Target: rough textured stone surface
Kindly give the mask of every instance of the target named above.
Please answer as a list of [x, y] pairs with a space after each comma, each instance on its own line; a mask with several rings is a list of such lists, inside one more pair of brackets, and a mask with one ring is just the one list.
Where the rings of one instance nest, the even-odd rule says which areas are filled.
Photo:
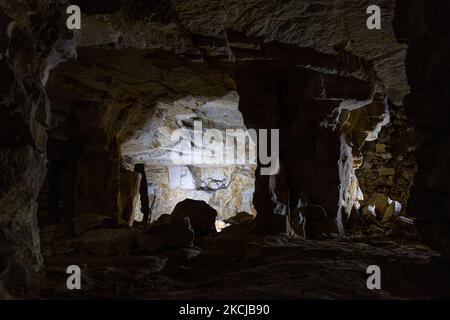
[[[182, 299], [379, 299], [414, 299], [449, 298], [449, 264], [428, 248], [417, 243], [401, 244], [380, 239], [349, 238], [337, 240], [316, 241], [284, 236], [254, 236], [249, 230], [249, 225], [240, 225], [227, 228], [202, 246], [200, 251], [193, 249], [154, 253], [150, 256], [59, 256], [48, 261], [48, 268], [36, 276], [36, 285], [29, 296], [34, 297], [70, 298], [78, 295], [65, 289], [66, 268], [69, 263], [86, 264], [82, 270], [85, 297], [109, 298]], [[366, 285], [366, 267], [375, 264], [383, 269], [383, 285], [381, 290], [368, 291]]]
[[[239, 97], [235, 91], [231, 91], [227, 95], [214, 99], [198, 96], [187, 96], [172, 103], [166, 102], [158, 102], [155, 109], [151, 109], [152, 117], [145, 114], [138, 114], [139, 110], [129, 117], [120, 135], [127, 136], [120, 145], [120, 151], [125, 166], [129, 168], [138, 163], [143, 163], [145, 167], [152, 213], [150, 219], [155, 220], [162, 214], [170, 213], [177, 203], [187, 198], [203, 200], [218, 210], [220, 219], [225, 219], [235, 215], [239, 211], [245, 210], [254, 213], [252, 198], [254, 187], [254, 167], [248, 159], [249, 148], [248, 144], [241, 155], [239, 151], [230, 163], [224, 162], [225, 154], [215, 158], [203, 143], [199, 144], [193, 140], [195, 125], [205, 137], [206, 130], [219, 130], [224, 140], [232, 138], [231, 134], [227, 134], [227, 130], [246, 130], [241, 114], [238, 109]], [[186, 140], [172, 141], [175, 130], [182, 130], [183, 134], [189, 135], [194, 143], [193, 149], [187, 152], [182, 144], [186, 145]], [[149, 117], [144, 125], [136, 126], [132, 119], [138, 119], [143, 117]], [[180, 164], [176, 162], [179, 151], [183, 151], [183, 156], [187, 160]], [[140, 208], [134, 208], [135, 219], [139, 219], [140, 213]]]
[[139, 240], [139, 252], [153, 252], [162, 248], [186, 248], [194, 246], [195, 236], [195, 232], [192, 226], [190, 219], [186, 219], [182, 217], [177, 219], [172, 219], [175, 217], [168, 215], [163, 215], [158, 220], [151, 224], [147, 231], [145, 232], [147, 236]]
[[[143, 163], [147, 165], [174, 165], [174, 159], [180, 158], [177, 152], [184, 151], [183, 159], [193, 158], [198, 155], [204, 156], [192, 160], [193, 165], [195, 160], [204, 165], [215, 162], [221, 165], [226, 164], [223, 160], [212, 156], [204, 144], [194, 145], [190, 153], [182, 145], [182, 141], [172, 141], [172, 136], [175, 130], [188, 134], [193, 135], [195, 129], [202, 130], [202, 137], [208, 129], [215, 129], [220, 130], [225, 139], [227, 129], [234, 130], [245, 130], [242, 116], [238, 109], [239, 99], [237, 92], [233, 90], [222, 97], [194, 96], [188, 95], [171, 103], [167, 101], [155, 101], [155, 106], [150, 105], [146, 111], [138, 110], [130, 111], [134, 114], [128, 118], [123, 126], [123, 130], [119, 133], [121, 155], [125, 160], [124, 166], [130, 167], [137, 163]], [[146, 123], [136, 128], [136, 121], [142, 118], [146, 119]], [[191, 74], [187, 73], [178, 76], [189, 78]], [[244, 163], [244, 159], [238, 158], [239, 163]]]
[[111, 222], [111, 218], [110, 218], [106, 216], [93, 214], [84, 214], [82, 215], [77, 216], [73, 219], [74, 229], [75, 233], [77, 236], [85, 232], [93, 229], [97, 229], [102, 226], [104, 226], [103, 227], [107, 225], [108, 221]]
[[[162, 214], [170, 214], [178, 203], [188, 198], [191, 199], [204, 201], [214, 208], [218, 213], [218, 219], [224, 220], [234, 216], [237, 212], [245, 210], [256, 214], [252, 204], [254, 187], [253, 169], [244, 169], [240, 166], [214, 167], [176, 166], [148, 166], [146, 169], [147, 180], [149, 181], [149, 200], [152, 204], [152, 220], [156, 220]], [[140, 221], [140, 203], [134, 210], [136, 220]]]
[[[360, 210], [353, 209], [349, 217], [346, 222], [346, 229], [349, 234], [363, 236], [380, 236], [389, 239], [403, 242], [408, 241], [418, 241], [417, 222], [401, 213], [395, 202], [392, 202], [388, 205], [383, 205], [384, 201], [381, 204], [372, 197]], [[378, 202], [378, 204], [370, 204]]]
[[252, 221], [254, 217], [250, 214], [246, 212], [239, 212], [233, 217], [226, 220], [225, 219], [225, 223], [232, 225], [237, 224], [244, 223], [250, 221]]
[[[194, 57], [201, 60], [209, 56], [219, 57], [225, 60], [239, 58], [238, 54], [232, 52], [229, 47], [234, 41], [240, 43], [242, 49], [246, 50], [261, 46], [265, 43], [276, 41], [305, 48], [310, 48], [325, 53], [347, 52], [354, 56], [362, 58], [373, 63], [378, 76], [383, 82], [390, 97], [397, 103], [401, 104], [404, 96], [409, 92], [404, 65], [406, 46], [396, 42], [391, 23], [394, 15], [394, 2], [387, 0], [378, 2], [383, 14], [382, 29], [374, 31], [366, 30], [366, 16], [367, 3], [363, 1], [318, 1], [304, 0], [276, 1], [254, 0], [250, 1], [232, 0], [197, 1], [194, 3], [177, 0], [164, 2], [155, 13], [163, 17], [153, 20], [138, 20], [130, 26], [120, 12], [104, 17], [89, 17], [85, 24], [85, 29], [78, 36], [79, 43], [84, 46], [107, 45], [116, 47], [161, 48]], [[240, 38], [232, 36], [236, 33], [241, 33], [245, 36], [259, 40], [241, 42], [235, 40]], [[176, 21], [170, 21], [170, 14], [176, 17]], [[210, 38], [215, 38], [214, 43], [208, 42]]]
[[[122, 167], [132, 170], [135, 163], [143, 163], [149, 165], [171, 165], [170, 146], [170, 133], [198, 116], [205, 120], [205, 127], [224, 128], [243, 128], [242, 119], [237, 109], [236, 95], [232, 93], [234, 85], [230, 77], [218, 70], [212, 70], [198, 64], [194, 64], [168, 53], [128, 50], [118, 51], [91, 48], [79, 49], [77, 62], [70, 62], [53, 71], [49, 86], [49, 95], [56, 101], [71, 105], [80, 115], [80, 130], [86, 140], [83, 146], [78, 166], [76, 170], [77, 182], [75, 187], [74, 214], [90, 213], [94, 212], [125, 220], [140, 213], [140, 206], [136, 198], [136, 186], [133, 175], [122, 169]], [[155, 187], [158, 194], [154, 218], [161, 214], [170, 213], [173, 208], [172, 203], [194, 195], [179, 193], [179, 198], [167, 201], [171, 190], [165, 186], [168, 182], [148, 179], [149, 185], [149, 193], [151, 197], [154, 193]], [[249, 194], [244, 199], [246, 205], [242, 208], [238, 202], [229, 205], [224, 211], [229, 216], [240, 210], [248, 210], [251, 206]], [[231, 201], [230, 197], [238, 186], [236, 181], [228, 192], [214, 198], [219, 199], [223, 196], [223, 202]], [[252, 174], [251, 170], [242, 170], [234, 175], [250, 181]], [[211, 197], [211, 193], [199, 191], [197, 196], [203, 199]], [[145, 65], [145, 69], [129, 66], [130, 62]], [[94, 190], [106, 190], [99, 197]], [[94, 182], [90, 181], [93, 175], [97, 177]], [[113, 87], [110, 82], [113, 78], [115, 83]], [[171, 72], [165, 72], [165, 68], [170, 68]], [[200, 185], [192, 189], [200, 189]], [[104, 53], [109, 57], [105, 60]], [[92, 69], [93, 64], [98, 66]], [[135, 68], [133, 73], [128, 72]]]
[[218, 212], [203, 201], [199, 201], [190, 199], [187, 199], [177, 204], [172, 213], [173, 221], [184, 220], [188, 218], [192, 227], [194, 231], [194, 236], [205, 236], [216, 233], [215, 224], [216, 217]]
[[[340, 203], [345, 199], [347, 189], [351, 186], [354, 175], [351, 165], [351, 150], [341, 139], [341, 130], [337, 124], [340, 109], [346, 106], [345, 100], [352, 99], [363, 101], [370, 100], [372, 83], [352, 77], [331, 76], [303, 68], [290, 66], [291, 60], [275, 60], [269, 66], [262, 61], [250, 63], [238, 71], [236, 76], [240, 98], [240, 107], [247, 127], [258, 128], [280, 128], [280, 173], [272, 177], [260, 175], [257, 169], [254, 204], [258, 214], [257, 218], [263, 228], [267, 228], [271, 223], [267, 217], [272, 214], [288, 214], [291, 225], [297, 233], [302, 234], [300, 200], [304, 206], [308, 204], [322, 207], [328, 217], [335, 220], [336, 228], [340, 228], [341, 212]], [[349, 201], [348, 208], [353, 207]]]
[[445, 1], [437, 1], [433, 2], [425, 1], [397, 1], [394, 25], [397, 38], [401, 41], [408, 44], [408, 53], [406, 61], [406, 67], [411, 93], [405, 100], [406, 110], [412, 122], [417, 128], [423, 138], [416, 141], [421, 154], [418, 159], [418, 169], [408, 204], [408, 213], [419, 218], [419, 232], [422, 240], [449, 255], [450, 241], [450, 184], [448, 178], [450, 174], [450, 114], [448, 106], [450, 97], [450, 90], [448, 86], [450, 50], [449, 44], [450, 34], [449, 20], [445, 17], [450, 9], [450, 4]]
[[106, 255], [130, 255], [130, 254], [137, 244], [137, 240], [141, 234], [140, 229], [130, 228], [121, 228], [119, 229], [100, 229], [89, 231], [84, 233], [73, 242], [73, 246], [83, 254]]
[[45, 264], [45, 260], [51, 257], [67, 254], [73, 254], [75, 251], [73, 247], [72, 241], [74, 238], [74, 233], [73, 226], [68, 224], [63, 224], [52, 224], [41, 227], [39, 231], [40, 239], [41, 252], [44, 259], [44, 266]]
[[[373, 193], [382, 193], [388, 196], [393, 200], [399, 201], [402, 206], [402, 212], [406, 212], [407, 204], [417, 168], [417, 158], [416, 141], [420, 139], [413, 126], [405, 113], [405, 108], [390, 104], [389, 108], [390, 122], [382, 127], [376, 140], [365, 143], [360, 149], [360, 154], [362, 158], [362, 163], [356, 171], [360, 187], [364, 195], [364, 199], [368, 199]], [[380, 172], [380, 169], [390, 169], [385, 171]], [[382, 175], [379, 173], [388, 173]]]
[[59, 2], [36, 1], [34, 5], [29, 2], [19, 4], [14, 1], [1, 1], [0, 6], [0, 68], [1, 72], [0, 89], [0, 223], [0, 280], [5, 282], [6, 290], [10, 286], [22, 289], [26, 287], [26, 281], [30, 275], [41, 267], [42, 263], [36, 217], [37, 195], [45, 177], [46, 145], [47, 136], [45, 131], [50, 122], [50, 103], [43, 87], [47, 79], [49, 70], [66, 56], [70, 55], [61, 37], [61, 28], [56, 26], [62, 22]]

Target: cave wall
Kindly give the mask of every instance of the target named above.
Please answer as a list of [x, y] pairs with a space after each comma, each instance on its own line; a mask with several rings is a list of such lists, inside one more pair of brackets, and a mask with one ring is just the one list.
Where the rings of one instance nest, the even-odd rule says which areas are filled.
[[[275, 176], [262, 176], [257, 169], [254, 204], [258, 213], [257, 218], [261, 228], [275, 232], [288, 232], [291, 226], [299, 235], [304, 233], [298, 206], [302, 202], [306, 207], [301, 214], [307, 221], [323, 225], [308, 236], [313, 237], [323, 233], [336, 233], [344, 230], [338, 230], [340, 221], [339, 210], [342, 196], [340, 189], [347, 179], [341, 176], [338, 163], [348, 161], [341, 158], [341, 130], [322, 124], [328, 120], [337, 121], [335, 112], [344, 99], [369, 100], [373, 90], [371, 82], [349, 77], [328, 75], [287, 64], [290, 60], [283, 62], [274, 62], [269, 65], [259, 61], [247, 64], [236, 72], [236, 79], [241, 99], [239, 106], [248, 127], [259, 128], [280, 128], [280, 172]], [[290, 215], [289, 227], [281, 216]]]
[[421, 240], [449, 255], [450, 241], [450, 184], [449, 180], [450, 172], [450, 107], [450, 87], [448, 86], [450, 71], [450, 21], [448, 17], [450, 6], [449, 1], [411, 1], [399, 0], [396, 4], [396, 13], [394, 23], [397, 39], [401, 42], [408, 44], [406, 67], [411, 93], [405, 99], [405, 106], [408, 115], [421, 137], [415, 142], [419, 151], [418, 168], [408, 205], [408, 210], [410, 214], [419, 218], [418, 224]]
[[[163, 214], [171, 214], [176, 205], [180, 202], [186, 199], [203, 200], [217, 211], [217, 218], [221, 220], [225, 220], [235, 216], [239, 212], [246, 212], [256, 216], [255, 210], [252, 204], [254, 188], [254, 166], [245, 166], [235, 165], [214, 167], [214, 166], [203, 167], [192, 165], [179, 166], [171, 165], [167, 166], [159, 165], [151, 165], [145, 167], [147, 179], [149, 186], [149, 200], [150, 206], [153, 202], [151, 221], [157, 220]], [[135, 208], [136, 217], [140, 216], [139, 208]]]
[[[114, 217], [117, 223], [130, 221], [135, 214], [139, 215], [140, 205], [136, 200], [137, 191], [135, 181], [140, 178], [132, 172], [135, 164], [156, 165], [172, 165], [170, 150], [174, 148], [170, 139], [172, 130], [183, 128], [183, 122], [192, 122], [194, 117], [204, 121], [204, 128], [226, 129], [231, 128], [245, 128], [237, 106], [238, 97], [234, 90], [235, 84], [228, 74], [209, 65], [195, 63], [165, 51], [99, 48], [78, 48], [78, 59], [61, 64], [52, 72], [47, 89], [52, 100], [61, 104], [70, 104], [79, 117], [79, 133], [82, 137], [83, 145], [77, 161], [75, 190], [73, 196], [74, 206], [73, 215], [93, 214]], [[170, 188], [158, 199], [159, 214], [170, 213], [173, 208], [169, 203]], [[248, 184], [252, 184], [253, 171], [240, 170]], [[233, 187], [223, 199], [228, 199], [240, 189]], [[207, 195], [217, 206], [222, 197]], [[248, 203], [252, 195], [244, 195]], [[231, 214], [227, 211], [226, 218]], [[236, 204], [238, 210], [242, 207]], [[179, 200], [185, 199], [180, 195]]]
[[[409, 92], [404, 63], [407, 45], [396, 42], [391, 22], [393, 18], [395, 2], [391, 0], [377, 0], [382, 12], [382, 29], [374, 32], [368, 31], [366, 25], [368, 2], [364, 0], [347, 1], [293, 0], [278, 1], [258, 0], [200, 0], [196, 1], [173, 0], [160, 2], [158, 6], [150, 3], [138, 5], [131, 3], [121, 10], [115, 3], [108, 6], [117, 8], [104, 15], [88, 14], [84, 20], [83, 32], [77, 34], [77, 40], [85, 46], [99, 45], [117, 47], [129, 47], [145, 49], [158, 48], [184, 55], [198, 61], [204, 61], [211, 57], [227, 60], [235, 58], [236, 52], [231, 52], [230, 47], [233, 43], [239, 43], [244, 51], [261, 47], [266, 43], [277, 42], [333, 55], [339, 52], [345, 52], [354, 57], [360, 57], [373, 64], [376, 73], [385, 85], [388, 96], [397, 104], [401, 104], [404, 96]], [[145, 19], [145, 15], [152, 11], [152, 19]], [[99, 0], [99, 13], [105, 12], [101, 5]], [[235, 37], [234, 32], [242, 36]], [[254, 39], [248, 42], [245, 38]], [[94, 9], [87, 13], [95, 13]]]
[[[8, 2], [0, 3], [0, 130], [0, 278], [7, 290], [12, 287], [17, 290], [25, 289], [32, 273], [42, 266], [36, 217], [37, 204], [36, 200], [46, 173], [46, 145], [47, 139], [46, 130], [50, 124], [50, 103], [44, 88], [50, 68], [71, 54], [62, 38], [63, 21], [60, 8], [56, 2], [35, 1], [22, 3]], [[65, 35], [65, 39], [70, 39], [71, 35]]]
[[47, 132], [48, 137], [47, 144], [47, 176], [38, 198], [38, 220], [39, 226], [42, 226], [70, 219], [73, 213], [73, 208], [74, 204], [73, 197], [76, 179], [76, 170], [83, 145], [83, 141], [79, 126], [80, 121], [77, 112], [68, 104], [60, 103], [52, 99], [52, 111], [51, 124]]
[[123, 223], [130, 224], [134, 218], [135, 207], [140, 206], [139, 187], [140, 180], [140, 176], [138, 173], [127, 170], [126, 171], [121, 164], [120, 169], [120, 174], [119, 178], [120, 184], [118, 200], [119, 200], [118, 207], [118, 211], [116, 217], [118, 223], [121, 224]]
[[120, 155], [117, 146], [114, 142], [109, 142], [106, 135], [100, 125], [101, 120], [100, 105], [95, 103], [86, 103], [81, 103], [78, 107], [80, 114], [81, 129], [85, 137], [85, 141], [82, 152], [78, 161], [74, 195], [74, 215], [89, 214], [98, 214], [117, 218], [120, 210], [120, 207], [118, 199], [120, 190], [121, 176]]
[[70, 222], [75, 216], [86, 214], [95, 214], [114, 218], [115, 222], [128, 222], [132, 215], [134, 198], [138, 177], [136, 173], [124, 169], [119, 151], [114, 143], [109, 143], [105, 132], [101, 126], [101, 105], [96, 101], [78, 101], [68, 98], [60, 88], [60, 84], [50, 81], [46, 88], [49, 96], [52, 101], [52, 113], [51, 124], [48, 131], [48, 147], [47, 177], [44, 185], [39, 195], [38, 221], [40, 226], [56, 223]]
[[[153, 203], [151, 221], [156, 220], [161, 214], [170, 214], [177, 203], [187, 198], [204, 201], [217, 210], [219, 219], [225, 220], [242, 211], [255, 214], [252, 202], [254, 187], [254, 160], [250, 159], [250, 142], [246, 143], [243, 150], [237, 150], [234, 134], [246, 132], [242, 116], [238, 109], [239, 97], [234, 89], [222, 97], [189, 95], [172, 102], [158, 100], [152, 105], [143, 110], [136, 109], [131, 111], [118, 137], [123, 137], [120, 147], [121, 156], [124, 160], [124, 165], [129, 168], [141, 163], [145, 166], [149, 196], [149, 204]], [[223, 140], [217, 142], [223, 153], [215, 155], [211, 154], [209, 141], [197, 142], [195, 136], [200, 133], [206, 141], [209, 129], [220, 133]], [[226, 141], [233, 141], [233, 161], [226, 161]], [[190, 138], [173, 141], [172, 135], [181, 131]], [[184, 159], [181, 163], [175, 162], [182, 150]], [[135, 208], [135, 215], [139, 221], [141, 214], [139, 208]], [[147, 118], [140, 126], [135, 120]], [[186, 81], [193, 76], [186, 74]], [[191, 150], [185, 149], [186, 141]]]
[[379, 193], [387, 195], [392, 200], [399, 201], [402, 206], [402, 212], [406, 213], [407, 205], [417, 168], [417, 162], [416, 141], [418, 138], [415, 132], [414, 126], [410, 123], [404, 106], [397, 106], [389, 103], [389, 117], [390, 122], [381, 129], [376, 140], [365, 142], [361, 148], [359, 154], [361, 163], [356, 171], [356, 175], [365, 200], [369, 200], [374, 193]]

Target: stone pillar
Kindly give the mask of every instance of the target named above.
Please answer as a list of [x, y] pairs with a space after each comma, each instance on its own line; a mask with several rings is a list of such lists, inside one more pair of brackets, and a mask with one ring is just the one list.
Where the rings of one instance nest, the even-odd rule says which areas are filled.
[[449, 1], [412, 1], [402, 0], [397, 2], [394, 24], [397, 40], [409, 44], [406, 64], [409, 84], [412, 92], [405, 99], [406, 112], [419, 133], [423, 136], [423, 142], [418, 146], [420, 153], [418, 161], [418, 168], [408, 205], [408, 213], [419, 218], [418, 225], [420, 239], [450, 257], [450, 121], [450, 88], [448, 84], [450, 76], [450, 27], [448, 16], [450, 5]]
[[39, 241], [39, 234], [36, 218], [37, 204], [36, 200], [46, 174], [46, 152], [47, 130], [50, 120], [50, 105], [44, 87], [50, 66], [57, 65], [60, 57], [53, 47], [60, 36], [59, 26], [64, 26], [60, 8], [54, 4], [50, 4], [46, 1], [35, 1], [33, 7], [28, 7], [27, 2], [18, 4], [10, 1], [0, 3], [0, 158], [0, 280], [7, 290], [19, 291], [26, 288], [33, 271], [38, 270], [42, 264]]
[[[240, 98], [240, 108], [247, 128], [263, 129], [280, 128], [280, 160], [281, 170], [275, 177], [261, 176], [257, 169], [254, 201], [259, 229], [269, 232], [290, 232], [292, 227], [297, 233], [303, 234], [303, 226], [298, 222], [310, 219], [310, 226], [314, 223], [322, 227], [310, 229], [312, 238], [322, 232], [328, 233], [337, 232], [336, 220], [340, 196], [339, 191], [341, 184], [338, 165], [340, 158], [340, 132], [338, 128], [323, 125], [324, 121], [340, 106], [340, 99], [352, 98], [363, 100], [370, 96], [370, 84], [353, 78], [326, 75], [303, 68], [273, 64], [269, 66], [262, 62], [249, 64], [236, 74]], [[281, 218], [289, 214], [289, 218]]]

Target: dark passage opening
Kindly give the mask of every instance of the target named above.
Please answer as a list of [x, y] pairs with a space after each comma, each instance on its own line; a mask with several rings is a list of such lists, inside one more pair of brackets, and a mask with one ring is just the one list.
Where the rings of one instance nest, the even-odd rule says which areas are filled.
[[141, 211], [143, 215], [143, 222], [147, 222], [151, 221], [151, 211], [149, 203], [149, 199], [148, 186], [145, 170], [145, 165], [143, 164], [136, 164], [134, 170], [136, 172], [140, 174], [139, 190], [141, 207]]

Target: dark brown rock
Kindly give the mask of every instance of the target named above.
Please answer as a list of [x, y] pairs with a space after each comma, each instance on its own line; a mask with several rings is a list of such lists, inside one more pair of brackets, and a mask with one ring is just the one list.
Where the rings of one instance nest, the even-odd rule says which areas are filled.
[[408, 214], [419, 218], [418, 225], [419, 235], [422, 241], [450, 256], [450, 182], [448, 178], [450, 174], [450, 111], [448, 107], [450, 100], [450, 90], [448, 86], [448, 81], [450, 73], [450, 49], [449, 20], [446, 16], [450, 10], [450, 3], [446, 1], [410, 1], [402, 0], [397, 2], [394, 23], [396, 35], [399, 40], [408, 44], [408, 53], [406, 61], [408, 78], [411, 88], [411, 93], [405, 100], [407, 115], [425, 138], [416, 141], [416, 148], [420, 148], [420, 155], [418, 161], [418, 171], [416, 175], [408, 204]]
[[111, 226], [113, 221], [112, 221], [111, 217], [101, 215], [91, 214], [83, 214], [78, 216], [74, 217], [73, 221], [75, 234], [78, 236], [85, 232], [93, 229], [97, 229], [108, 226]]
[[218, 212], [203, 201], [194, 200], [190, 199], [186, 199], [176, 205], [171, 215], [173, 216], [172, 223], [184, 223], [185, 218], [188, 218], [196, 236], [205, 236], [216, 233], [215, 224], [215, 220]]
[[246, 212], [239, 212], [233, 217], [224, 221], [226, 223], [231, 225], [243, 223], [250, 221], [251, 221], [255, 218], [252, 215]]
[[168, 221], [165, 219], [160, 219], [152, 224], [145, 232], [146, 236], [140, 242], [140, 246], [142, 250], [156, 250], [160, 248], [175, 248], [192, 247], [195, 239], [194, 235], [195, 233], [188, 217], [180, 218], [176, 219], [171, 219]]
[[104, 229], [100, 229], [89, 231], [84, 233], [73, 242], [74, 247], [84, 254], [93, 254], [102, 256], [117, 255], [130, 255], [137, 246], [137, 241], [142, 234], [142, 233], [139, 229], [126, 227], [128, 228]]
[[36, 199], [45, 177], [46, 167], [46, 130], [50, 122], [50, 103], [43, 87], [47, 77], [51, 64], [55, 65], [62, 60], [63, 52], [52, 52], [53, 47], [62, 37], [64, 23], [61, 18], [59, 4], [45, 1], [18, 3], [12, 2], [0, 2], [0, 79], [0, 230], [0, 271], [6, 289], [20, 290], [25, 289], [34, 272], [42, 266], [36, 215], [37, 206]]

